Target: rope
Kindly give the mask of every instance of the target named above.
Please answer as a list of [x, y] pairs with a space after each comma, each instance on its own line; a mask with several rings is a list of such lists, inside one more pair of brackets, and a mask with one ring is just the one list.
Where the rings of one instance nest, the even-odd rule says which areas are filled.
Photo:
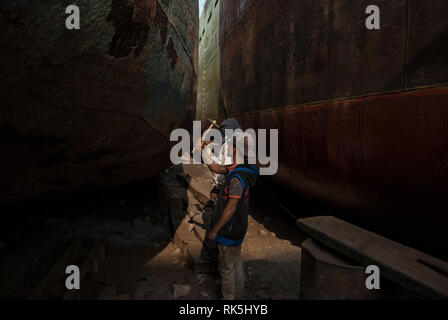
[[223, 98], [223, 106], [226, 113], [226, 117], [229, 118], [229, 112], [227, 107], [226, 98], [224, 94], [223, 88], [222, 85], [221, 78], [220, 76], [219, 82], [221, 94]]
[[258, 182], [262, 187], [268, 194], [273, 200], [289, 217], [295, 221], [297, 220], [297, 217], [288, 209], [283, 205], [280, 201], [269, 189], [261, 180], [262, 179], [258, 179]]

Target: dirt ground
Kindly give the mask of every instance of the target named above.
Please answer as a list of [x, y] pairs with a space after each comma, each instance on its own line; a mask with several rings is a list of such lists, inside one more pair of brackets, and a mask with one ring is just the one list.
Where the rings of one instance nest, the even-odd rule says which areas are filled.
[[[196, 272], [182, 250], [173, 243], [173, 231], [170, 225], [169, 212], [160, 183], [167, 179], [162, 177], [94, 194], [86, 195], [56, 204], [47, 204], [17, 209], [10, 209], [15, 218], [3, 227], [1, 241], [4, 245], [0, 253], [0, 299], [24, 299], [28, 298], [71, 243], [77, 239], [96, 240], [100, 239], [106, 243], [106, 256], [100, 267], [100, 271], [88, 284], [80, 298], [130, 299], [220, 299], [220, 280], [216, 272], [204, 273]], [[305, 239], [291, 218], [286, 216], [261, 188], [256, 188], [251, 203], [248, 232], [242, 247], [246, 281], [245, 299], [299, 299], [300, 243]], [[189, 292], [179, 293], [178, 288], [189, 287]], [[62, 299], [61, 293], [45, 298]]]

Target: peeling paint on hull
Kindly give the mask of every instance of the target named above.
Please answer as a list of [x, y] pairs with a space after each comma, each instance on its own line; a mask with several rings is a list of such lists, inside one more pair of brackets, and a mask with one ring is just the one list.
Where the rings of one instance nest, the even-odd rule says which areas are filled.
[[77, 1], [81, 14], [81, 30], [69, 30], [65, 29], [65, 9], [69, 1], [19, 1], [3, 2], [0, 7], [1, 48], [0, 67], [2, 71], [0, 103], [1, 107], [0, 128], [1, 150], [0, 166], [2, 170], [0, 185], [0, 205], [12, 204], [30, 200], [55, 199], [80, 192], [89, 191], [150, 177], [169, 166], [169, 144], [167, 140], [172, 129], [180, 127], [190, 128], [196, 109], [198, 1], [163, 0], [135, 0]]

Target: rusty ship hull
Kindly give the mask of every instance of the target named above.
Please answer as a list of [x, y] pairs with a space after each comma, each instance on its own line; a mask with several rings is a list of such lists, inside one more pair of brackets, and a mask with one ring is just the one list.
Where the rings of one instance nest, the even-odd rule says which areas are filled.
[[2, 71], [0, 100], [1, 110], [0, 124], [1, 152], [0, 205], [6, 205], [35, 200], [49, 200], [147, 178], [169, 166], [169, 134], [174, 127], [190, 128], [196, 108], [198, 13], [198, 1], [164, 0], [138, 0], [76, 1], [80, 11], [80, 30], [69, 30], [65, 27], [66, 7], [73, 3], [66, 1], [19, 1], [4, 2], [0, 5], [1, 47], [0, 67]]
[[[448, 186], [448, 2], [441, 0], [432, 1], [412, 0], [380, 0], [375, 3], [381, 10], [381, 30], [367, 30], [365, 9], [370, 3], [365, 1], [333, 0], [274, 1], [268, 0], [223, 0], [214, 8], [215, 0], [209, 0], [200, 23], [200, 34], [206, 31], [199, 46], [198, 119], [234, 117], [246, 128], [268, 128], [279, 129], [279, 170], [272, 180], [308, 198], [327, 205], [342, 216], [401, 241], [430, 250], [446, 250], [445, 228], [448, 222], [446, 194]], [[218, 20], [219, 31], [206, 29], [213, 18]], [[297, 216], [318, 214], [323, 212], [302, 212], [295, 207]], [[206, 43], [214, 40], [217, 44]]]

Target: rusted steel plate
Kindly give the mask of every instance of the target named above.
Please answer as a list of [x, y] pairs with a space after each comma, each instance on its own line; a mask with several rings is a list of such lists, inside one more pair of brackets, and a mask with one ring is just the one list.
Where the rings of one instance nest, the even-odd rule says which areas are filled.
[[[448, 4], [444, 1], [430, 1], [382, 0], [375, 3], [381, 10], [381, 30], [367, 30], [365, 24], [367, 3], [363, 1], [336, 0], [272, 1], [267, 0], [221, 1], [220, 14], [220, 30], [221, 78], [225, 100], [231, 117], [235, 117], [247, 128], [278, 128], [280, 137], [280, 168], [274, 180], [308, 197], [342, 209], [347, 216], [369, 224], [393, 237], [397, 237], [411, 244], [432, 249], [444, 247], [436, 238], [444, 233], [442, 226], [448, 221], [440, 212], [448, 207], [443, 194], [447, 192], [448, 154], [445, 149], [448, 142], [447, 82], [448, 30]], [[217, 116], [225, 117], [221, 109]]]
[[407, 242], [420, 248], [439, 248], [445, 246], [446, 242], [439, 240], [448, 221], [447, 215], [440, 214], [448, 209], [445, 195], [448, 190], [448, 153], [446, 149], [448, 138], [448, 87], [424, 89], [403, 93], [387, 94], [263, 112], [249, 113], [235, 117], [245, 128], [265, 128], [279, 129], [279, 172], [272, 178], [277, 182], [310, 198], [343, 210], [348, 217], [370, 226], [396, 239]]
[[406, 73], [407, 83], [407, 87], [412, 87], [424, 84], [437, 84], [447, 82], [448, 72], [448, 2], [444, 0], [435, 0], [430, 2], [421, 0], [408, 1], [409, 5], [409, 23], [408, 54], [406, 58], [407, 69]]
[[112, 0], [99, 2], [82, 0], [77, 2], [81, 12], [81, 30], [69, 30], [65, 29], [65, 7], [72, 3], [65, 1], [51, 2], [40, 0], [32, 2], [19, 0], [1, 3], [0, 7], [1, 47], [0, 67], [2, 74], [0, 81], [2, 92], [1, 97], [0, 138], [2, 147], [0, 189], [0, 204], [10, 204], [32, 199], [46, 200], [68, 195], [76, 192], [93, 190], [148, 177], [169, 166], [169, 134], [174, 127], [191, 127], [196, 105], [196, 80], [198, 12], [198, 1]]
[[405, 0], [384, 0], [376, 3], [382, 10], [381, 30], [370, 31], [365, 28], [365, 14], [366, 4], [361, 1], [332, 1], [318, 0], [298, 1], [286, 0], [284, 1], [259, 1], [223, 2], [220, 30], [221, 62], [221, 75], [231, 113], [236, 113], [273, 108], [331, 99], [354, 96], [399, 89], [404, 87], [404, 63], [406, 51], [407, 13]]

